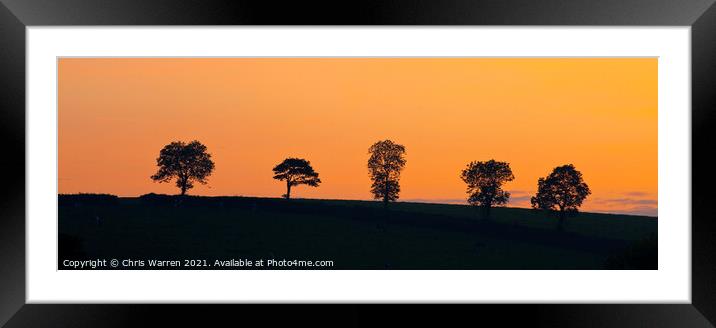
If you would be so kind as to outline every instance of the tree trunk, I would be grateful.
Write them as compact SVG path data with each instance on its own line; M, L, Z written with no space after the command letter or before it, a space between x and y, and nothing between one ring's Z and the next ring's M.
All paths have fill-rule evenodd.
M491 210L491 206L487 205L486 205L484 206L483 207L483 213L484 219L488 219L490 218Z
M186 194L188 182L188 176L182 172L178 174L178 181L180 181L181 189L181 194L179 195L183 196Z
M560 208L558 225L557 230L559 231L563 231L564 228L563 227L564 223L565 213L563 208Z
M287 191L285 197L286 199L290 199L291 186L291 182L287 180Z

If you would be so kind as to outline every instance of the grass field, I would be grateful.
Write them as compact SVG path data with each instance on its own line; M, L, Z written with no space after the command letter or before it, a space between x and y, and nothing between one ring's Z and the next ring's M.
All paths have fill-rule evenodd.
M333 260L332 269L601 269L605 268L656 269L656 245L657 219L653 217L583 213L567 219L564 232L556 231L557 218L547 213L527 209L509 208L494 208L489 220L481 219L474 208L468 206L398 202L390 205L387 211L380 202L333 200L293 200L239 197L190 197L182 198L159 195L137 198L114 198L100 202L70 195L61 195L59 210L59 260L101 258L138 259L205 259L210 260L250 259ZM200 269L220 269L215 266Z

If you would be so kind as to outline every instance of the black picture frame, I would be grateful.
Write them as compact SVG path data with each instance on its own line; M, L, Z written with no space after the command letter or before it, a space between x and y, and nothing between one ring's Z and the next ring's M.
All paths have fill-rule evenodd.
M277 3L269 1L114 0L0 0L0 137L3 143L0 161L4 173L0 200L0 324L9 327L108 327L181 324L210 325L221 322L236 323L257 322L292 324L303 321L321 325L342 326L354 323L375 324L404 324L411 322L446 324L466 314L469 323L497 321L503 325L615 327L628 326L659 327L712 327L716 322L716 210L710 202L714 195L714 175L707 173L710 167L709 154L716 140L711 129L716 121L716 7L713 0L670 1L666 0L546 0L340 1L308 1ZM589 304L491 305L440 307L440 315L431 315L434 310L368 305L335 305L327 309L308 306L269 308L256 305L95 305L25 304L25 190L25 47L27 26L84 26L89 25L523 25L656 26L691 26L692 148L691 152L692 196L692 287L690 304Z

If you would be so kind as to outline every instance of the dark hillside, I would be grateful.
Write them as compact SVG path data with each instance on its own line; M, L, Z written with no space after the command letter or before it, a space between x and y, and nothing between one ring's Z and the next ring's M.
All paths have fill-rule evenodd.
M491 220L480 219L470 206L414 203L394 203L386 211L379 202L332 200L314 200L237 197L181 197L149 194L138 198L109 198L105 195L94 198L87 195L59 195L60 259L110 258L127 259L205 259L212 263L216 260L245 259L332 260L334 269L602 269L609 260L631 249L632 245L657 233L657 218L647 217L585 213L568 219L563 233L555 230L556 219L548 214L526 209L494 208ZM198 269L217 269L211 266Z

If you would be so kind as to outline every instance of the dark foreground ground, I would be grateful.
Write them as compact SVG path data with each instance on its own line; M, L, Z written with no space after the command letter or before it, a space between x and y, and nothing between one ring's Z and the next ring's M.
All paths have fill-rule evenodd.
M468 206L412 203L393 203L386 211L379 202L318 200L292 200L238 197L180 197L149 194L138 198L118 198L111 196L59 195L59 269L71 269L64 260L118 259L120 269L425 269L657 269L656 231L658 219L651 217L583 213L567 219L564 232L556 231L557 218L549 214L526 209L494 208L489 220L481 219L474 208ZM333 261L328 267L307 267L305 262L287 263L293 261ZM179 260L180 266L157 266L148 260ZM241 267L241 260L264 261L264 267ZM276 260L270 268L266 266L271 259ZM220 261L229 267L219 266L216 260Z

